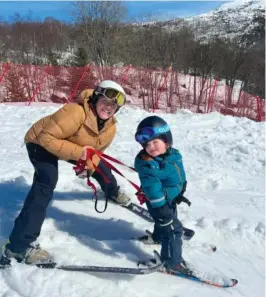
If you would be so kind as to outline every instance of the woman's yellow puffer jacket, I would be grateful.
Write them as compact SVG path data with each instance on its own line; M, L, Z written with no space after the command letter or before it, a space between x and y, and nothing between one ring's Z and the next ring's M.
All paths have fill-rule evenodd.
M116 120L114 116L107 120L104 126L100 131L98 130L97 117L94 109L90 102L90 97L92 94L93 90L87 89L82 92L79 97L79 103L72 103L64 105L63 107L56 112L35 122L25 135L25 143L29 142L37 144L41 146L54 155L63 160L79 160L81 156L84 146L90 146L100 151L104 151L111 143L116 133ZM98 156L94 155L93 158L93 164L89 160L87 163L87 167L91 174L94 170L94 163L97 166L99 162Z

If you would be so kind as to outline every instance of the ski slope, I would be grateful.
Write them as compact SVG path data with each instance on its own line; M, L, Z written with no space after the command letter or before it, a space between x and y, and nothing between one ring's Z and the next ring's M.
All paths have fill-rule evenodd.
M265 293L265 245L264 241L265 231L265 144L265 123L257 123L244 118L235 118L215 113L205 114L193 114L185 109L175 114L160 115L170 124L174 139L174 145L182 153L187 174L188 186L186 195L193 203L189 209L186 204L178 206L180 219L186 227L194 229L196 233L191 242L184 242L183 258L199 269L207 272L238 279L239 283L235 288L224 289L203 285L179 278L158 273L141 276L126 276L43 270L37 268L15 263L12 268L0 271L0 297L60 297L64 296L71 297L200 297L263 297ZM60 173L58 185L38 242L53 255L59 264L81 264L134 267L137 259L148 259L153 253L153 248L127 239L142 234L146 228L152 230L152 224L144 221L128 211L118 206L109 204L106 212L102 214L95 213L91 190L87 187L86 182L75 177L72 166L62 161L59 166ZM5 243L12 228L14 220L22 206L32 180L33 169L28 159L23 141L24 134L34 121L57 110L60 106L49 106L35 105L31 107L0 104L0 111L0 244ZM140 147L134 140L134 132L139 121L150 114L142 110L125 107L118 114L118 132L113 143L106 153L131 166ZM117 176L120 186L131 195L133 201L137 202L134 189L126 180ZM136 173L122 167L119 167L130 180L139 183ZM216 244L218 249L216 253L209 250L206 243Z

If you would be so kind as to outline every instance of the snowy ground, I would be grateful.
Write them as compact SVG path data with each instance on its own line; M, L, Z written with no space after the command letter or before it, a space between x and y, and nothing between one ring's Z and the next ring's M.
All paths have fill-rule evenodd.
M204 115L181 111L174 115L163 115L172 127L175 146L182 152L187 173L188 185L187 196L192 202L191 209L185 205L179 206L179 215L184 225L195 230L196 234L192 241L184 243L184 258L199 269L239 279L239 283L235 288L221 289L158 273L145 276L98 275L50 270L44 270L15 263L14 267L0 272L0 296L11 297L48 297L68 296L89 297L197 297L201 296L208 297L261 297L265 295L265 257L264 253L265 219L264 197L265 193L264 175L265 171L265 152L264 123L257 123L244 118L235 118L214 113ZM83 180L76 178L70 165L60 161L60 176L53 202L50 207L39 240L40 244L51 252L60 264L79 264L127 266L134 267L136 260L149 258L154 249L126 239L142 234L145 229L151 229L152 225L140 219L133 214L115 205L109 205L107 211L103 214L96 213L91 199L92 193ZM13 221L21 207L32 179L33 169L27 157L25 146L21 148L24 134L34 121L56 110L56 106L14 106L1 104L0 109L0 245L5 242L13 226ZM112 146L108 149L107 153L132 166L134 158L140 148L134 139L134 132L138 122L148 114L143 111L126 107L118 115L118 133ZM119 183L135 200L134 190L125 179L118 177ZM131 180L138 182L137 174L123 168L124 174ZM209 251L203 243L212 243L217 245L218 249L216 253Z

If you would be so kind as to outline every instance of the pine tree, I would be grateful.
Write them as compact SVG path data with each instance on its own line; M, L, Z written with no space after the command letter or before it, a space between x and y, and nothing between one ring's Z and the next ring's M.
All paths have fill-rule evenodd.
M87 52L84 47L79 47L76 51L74 55L73 64L73 66L81 67L87 65L88 63L88 56Z
M58 59L57 61L58 55L51 50L49 50L47 54L47 59L49 64L54 66L58 66Z

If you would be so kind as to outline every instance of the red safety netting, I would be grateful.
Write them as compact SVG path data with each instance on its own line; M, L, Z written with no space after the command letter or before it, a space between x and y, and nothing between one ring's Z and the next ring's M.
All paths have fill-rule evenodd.
M75 101L78 94L83 90L87 88L94 88L102 79L111 79L116 81L122 85L126 91L129 105L139 107L152 112L159 112L174 113L179 109L188 109L194 112L205 113L216 111L226 114L245 117L258 121L265 121L265 100L257 96L252 95L240 90L229 88L223 81L218 78L203 78L195 76L187 75L173 71L171 66L166 69L154 69L136 68L131 65L120 67L97 67L94 65L88 65L84 67L73 67L42 65L44 66L13 64L8 62L6 63L0 63L0 102L25 102L28 106L33 102L41 102L66 103Z

